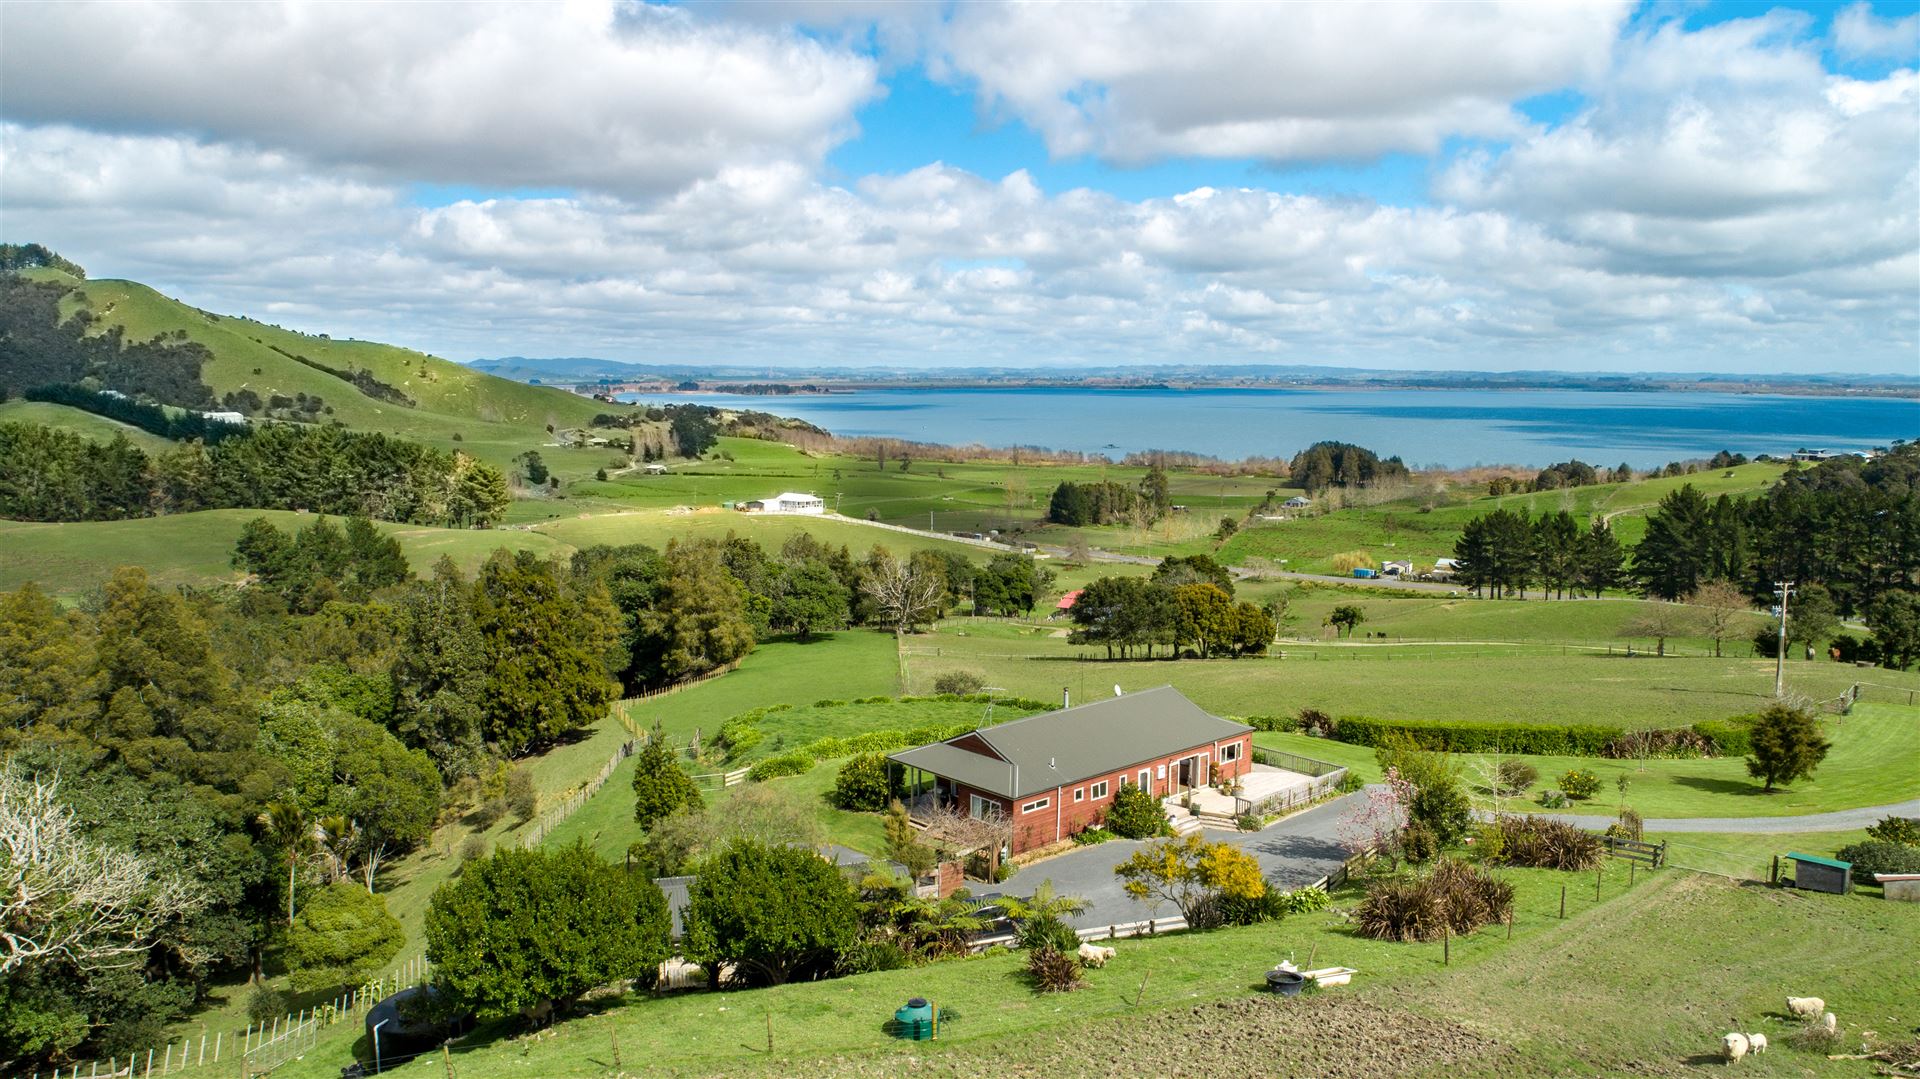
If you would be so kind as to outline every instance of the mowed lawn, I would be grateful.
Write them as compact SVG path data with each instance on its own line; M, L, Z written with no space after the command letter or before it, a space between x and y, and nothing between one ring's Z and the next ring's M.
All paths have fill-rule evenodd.
M203 586L240 579L231 562L234 546L247 522L263 516L285 531L307 526L318 516L287 511L223 509L121 521L46 523L0 521L0 589L14 589L31 580L50 593L73 598L104 582L118 565L140 565L160 587ZM568 553L568 549L545 536L525 531L449 529L375 522L380 530L398 538L415 573L427 573L442 555L449 556L469 574L496 549L530 550L547 555Z
M1556 646L1278 647L1288 657L1202 660L1105 661L1104 650L1069 643L1064 626L993 628L948 622L938 632L913 636L906 642L907 689L925 693L939 673L969 669L1016 695L1052 700L1067 688L1078 701L1108 696L1116 685L1129 691L1171 683L1208 710L1227 715L1294 714L1308 706L1337 715L1495 723L1609 724L1660 729L1755 712L1772 699L1773 664L1750 658L1657 658L1596 655ZM1871 671L1829 662L1797 662L1788 667L1792 690L1816 700L1837 697L1864 676L1889 685L1920 687L1920 677L1912 672Z
M1541 774L1534 791L1557 786L1559 776L1576 767L1593 772L1602 781L1599 794L1560 813L1613 815L1622 800L1616 782L1623 775L1628 781L1624 802L1648 818L1793 816L1894 803L1920 797L1920 708L1862 703L1850 715L1822 717L1823 730L1833 746L1813 777L1769 793L1747 773L1744 757L1627 761L1580 757L1486 754L1483 759L1493 762L1511 756L1531 763ZM1371 749L1294 733L1262 732L1255 735L1255 745L1350 766L1370 782L1380 778ZM1468 782L1477 780L1479 755L1453 755ZM1516 811L1547 812L1530 798L1508 799L1503 806ZM1481 804L1492 804L1483 793Z
M724 539L730 534L751 538L775 554L788 538L803 531L832 546L845 546L857 557L862 557L877 544L899 556L925 549L950 551L983 561L996 553L993 549L870 526L864 522L831 517L750 514L710 508L697 512L676 514L661 510L642 510L559 518L533 525L535 532L576 548L598 545L643 544L662 549L670 540Z

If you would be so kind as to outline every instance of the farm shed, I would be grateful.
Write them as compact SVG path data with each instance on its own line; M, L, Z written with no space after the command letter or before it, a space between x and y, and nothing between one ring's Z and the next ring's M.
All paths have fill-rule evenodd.
M976 817L1002 816L1010 819L1013 855L1061 840L1100 822L1122 783L1131 783L1154 795L1167 795L1248 773L1251 766L1250 727L1206 713L1170 685L978 729L941 742L891 754L889 759L904 770L910 810L922 818L949 805Z
M1794 883L1796 888L1834 894L1848 894L1851 890L1851 863L1823 857L1790 852L1786 857L1795 863Z

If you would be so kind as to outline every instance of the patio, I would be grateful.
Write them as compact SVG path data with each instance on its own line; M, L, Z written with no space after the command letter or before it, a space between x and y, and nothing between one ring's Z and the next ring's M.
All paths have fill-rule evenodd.
M1224 795L1210 787L1196 787L1191 793L1194 814L1230 820L1251 808L1269 800L1289 795L1304 796L1313 783L1313 777L1306 774L1257 763L1242 777L1243 791L1238 797Z

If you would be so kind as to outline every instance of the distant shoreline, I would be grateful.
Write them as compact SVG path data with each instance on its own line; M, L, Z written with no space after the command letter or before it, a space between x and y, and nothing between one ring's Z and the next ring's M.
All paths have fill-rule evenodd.
M1192 380L1129 381L1114 379L882 379L866 380L810 378L802 386L762 382L750 388L722 380L700 381L698 388L644 381L551 383L592 392L640 393L665 396L690 396L817 397L879 391L982 391L1046 389L1163 392L1222 390L1317 392L1379 392L1412 390L1494 392L1576 391L1625 394L1666 393L1873 398L1920 401L1920 385L1830 385L1802 382L1638 382L1628 385L1601 382L1553 381L1314 380L1310 381Z

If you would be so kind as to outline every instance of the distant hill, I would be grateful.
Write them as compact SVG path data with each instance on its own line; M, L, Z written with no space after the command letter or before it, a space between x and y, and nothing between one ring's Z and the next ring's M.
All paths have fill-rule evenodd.
M187 353L195 343L206 350L197 375L219 405L258 415L268 412L439 442L456 438L495 440L509 433L544 433L545 427L584 427L596 414L622 410L563 390L527 384L413 350L385 344L301 333L242 316L222 315L199 309L134 281L110 279L82 279L55 267L23 270L16 280L58 290L59 333L70 337L77 318L90 339L119 329L129 362L97 366L91 373L108 388L121 389L116 380L138 376L139 344L161 341L153 355ZM34 304L10 303L0 310L0 344L32 336L53 337L50 327L22 325L42 309ZM291 413L316 398L323 403L309 412ZM290 403L276 410L276 400Z

